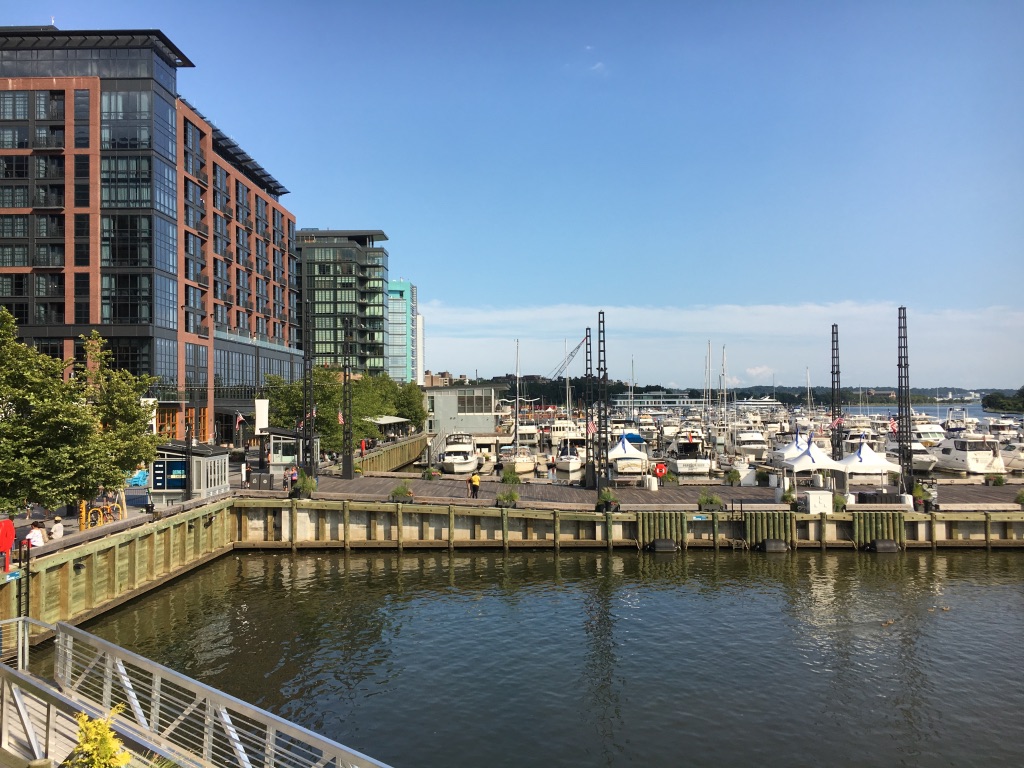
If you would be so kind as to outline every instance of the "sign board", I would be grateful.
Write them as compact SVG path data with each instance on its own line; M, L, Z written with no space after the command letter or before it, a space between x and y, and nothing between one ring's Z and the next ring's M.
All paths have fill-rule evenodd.
M153 464L153 490L183 490L186 486L186 462L182 460L155 460Z

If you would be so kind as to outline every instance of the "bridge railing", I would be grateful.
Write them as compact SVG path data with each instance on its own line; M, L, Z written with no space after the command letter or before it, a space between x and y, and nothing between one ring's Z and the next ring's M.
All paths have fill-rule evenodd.
M109 712L114 706L122 706L117 720L127 724L143 738L174 752L183 752L205 765L229 768L376 768L385 765L369 757L76 628L68 624L57 623L55 677L65 696Z

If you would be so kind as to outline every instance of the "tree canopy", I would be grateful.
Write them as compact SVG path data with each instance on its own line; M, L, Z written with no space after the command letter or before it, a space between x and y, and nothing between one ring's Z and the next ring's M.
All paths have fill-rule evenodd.
M383 416L396 416L407 419L418 429L422 429L427 417L420 388L413 382L401 387L386 375L352 379L352 412L351 427L354 440L379 438L381 434L377 426L366 420ZM338 421L338 413L342 411L343 393L343 371L336 367L313 367L312 373L315 414L315 431L319 435L321 449L325 451L340 451L343 447L343 427ZM270 410L270 426L286 429L296 429L303 421L303 384L301 380L287 382L281 377L268 375L265 381Z
M999 392L989 393L982 398L982 404L983 408L990 411L1011 412L1019 413L1024 411L1024 387L1020 387L1015 393L1008 395Z
M77 365L50 357L18 341L16 325L10 313L0 307L0 508L11 510L29 501L53 508L94 496L99 485L118 489L139 463L153 460L158 437L149 433L150 410L140 399L151 381L110 368L110 357L98 332L85 340L86 362ZM75 375L64 378L70 367Z

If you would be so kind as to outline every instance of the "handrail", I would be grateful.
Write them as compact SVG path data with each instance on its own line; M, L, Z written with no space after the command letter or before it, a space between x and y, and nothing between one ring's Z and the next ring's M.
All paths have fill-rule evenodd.
M380 768L385 764L194 680L65 623L57 623L55 678L66 696L107 711L119 704L124 707L117 719L137 732L140 737L175 751L184 750L204 763L231 768L313 768Z

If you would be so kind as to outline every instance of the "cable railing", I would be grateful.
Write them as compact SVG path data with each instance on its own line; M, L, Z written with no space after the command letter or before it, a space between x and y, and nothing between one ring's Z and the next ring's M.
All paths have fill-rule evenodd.
M54 676L64 695L107 712L119 704L122 708L116 719L145 739L169 751L184 752L208 764L230 768L372 768L385 764L241 701L69 625L58 622Z

